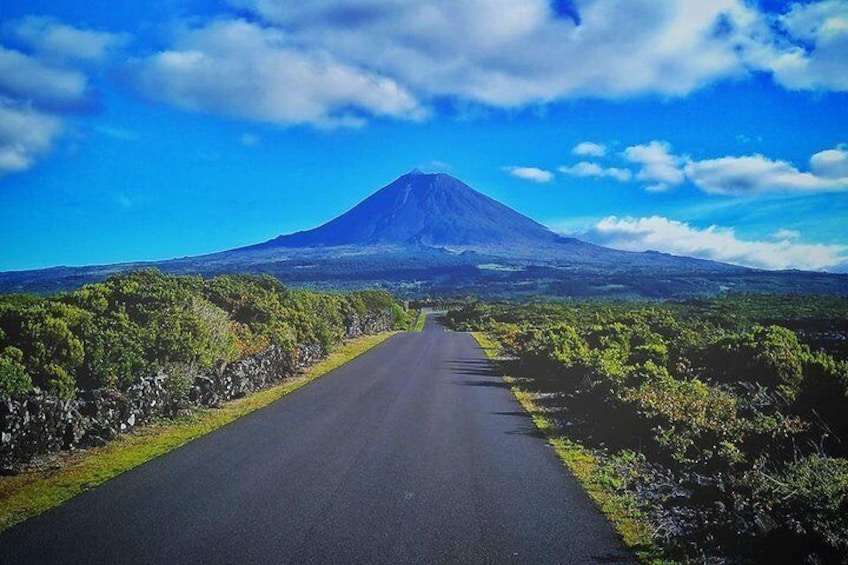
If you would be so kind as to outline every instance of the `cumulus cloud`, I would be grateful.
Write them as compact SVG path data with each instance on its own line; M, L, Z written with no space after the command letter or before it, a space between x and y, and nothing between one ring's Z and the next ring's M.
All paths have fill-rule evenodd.
M0 98L0 176L29 169L36 160L49 152L54 140L62 131L62 123L60 119L17 104L7 99Z
M837 0L792 5L783 16L760 12L754 3L743 0L719 0L696 3L685 0L584 0L565 14L548 0L477 0L466 2L435 0L406 3L395 0L316 0L308 3L279 0L230 0L231 4L267 24L284 30L293 43L310 52L329 52L341 62L391 78L421 98L447 96L498 107L512 107L572 98L595 97L613 99L648 94L682 96L716 81L760 71L771 72L782 85L827 90L846 90L846 71L843 21L844 4Z
M672 186L681 184L685 179L683 168L685 158L671 154L671 147L668 143L659 141L652 141L645 145L636 145L628 147L624 150L623 155L627 160L641 166L640 170L636 174L635 179L650 183L647 189L653 191L663 191Z
M88 95L88 80L81 71L47 64L33 56L0 46L0 95L29 103L42 108L63 110L84 106Z
M714 225L701 229L682 222L659 216L640 218L619 218L611 216L600 221L590 230L580 235L591 242L627 251L641 251L652 250L724 262L756 268L771 269L830 270L848 265L848 246L842 245L810 244L790 241L792 237L785 237L779 241L767 241L745 240L738 237L733 229Z
M602 144L586 141L577 144L572 150L572 153L579 156L594 157L604 157L606 154L606 146Z
M289 124L306 123L329 127L363 125L366 116L389 116L408 119L422 118L424 111L414 96L395 81L379 74L345 64L326 52L306 52L290 43L287 33L243 20L217 21L204 27L183 31L174 47L134 63L135 83L147 95L188 110L216 113L257 121Z
M848 70L846 60L848 49L848 4L842 0L826 0L812 3L793 2L785 13L775 18L775 24L784 34L777 40L778 46L773 52L758 55L762 66L770 70L779 84L791 89L848 91Z
M834 149L830 149L819 152L813 155L810 160L811 168L812 172L819 177L827 179L844 179L848 178L848 149L843 144Z
M620 182L626 182L632 179L632 172L627 169L612 167L606 168L592 162L581 161L574 165L570 166L562 166L557 169L562 173L570 176L583 177L611 178Z
M577 177L612 178L621 182L626 182L634 179L645 183L647 191L664 191L688 181L705 193L730 196L752 195L771 192L828 192L848 190L848 146L842 145L815 153L809 159L810 171L803 171L787 161L773 159L759 154L696 160L675 153L668 142L655 140L648 143L629 146L617 156L639 167L635 172L626 168L610 167L594 162L582 161L573 165L558 167L561 173Z
M552 172L534 167L528 167L515 166L503 168L514 177L539 183L546 183L551 181L554 176Z
M727 195L741 195L783 191L819 192L848 190L848 176L838 177L819 175L813 172L802 172L793 165L785 161L770 159L759 154L750 156L728 157L689 162L685 168L686 176L699 188L707 193ZM818 164L819 172L824 171L829 174L841 174L841 162L832 158L830 152L826 151L814 155L811 161Z
M52 18L30 17L21 20L11 21L2 25L3 36L17 39L17 50L0 44L0 175L28 170L39 159L48 154L56 140L64 130L64 121L68 115L92 111L96 106L96 99L88 75L94 65L103 63L108 54L125 43L129 36L72 27Z
M77 111L89 107L89 95L87 77L79 71L46 64L35 57L0 45L0 177L30 169L36 161L49 153L56 139L64 129L62 117L64 113Z
M30 16L14 22L9 25L12 34L38 55L58 60L73 59L84 61L102 61L112 51L126 44L129 38L127 34L115 33L79 28L65 24L53 18L34 16Z

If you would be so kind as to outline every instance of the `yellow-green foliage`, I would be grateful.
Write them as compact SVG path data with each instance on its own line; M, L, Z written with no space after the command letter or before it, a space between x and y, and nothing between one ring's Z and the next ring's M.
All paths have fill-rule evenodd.
M70 294L50 297L0 296L0 351L21 351L23 359L13 360L10 353L0 355L0 392L16 392L34 385L55 391L65 397L73 396L75 388L127 387L146 375L159 370L186 376L189 381L198 373L209 370L218 364L253 355L273 344L289 350L297 344L314 343L328 351L343 339L346 326L356 317L363 319L396 311L391 295L377 290L336 295L288 289L271 276L229 275L205 280L198 276L169 276L152 269L117 274L104 282L85 286Z
M426 310L425 312L422 308L419 312L414 325L412 329L413 332L421 332L425 326L427 315Z
M729 458L732 463L739 462L740 454L733 442L743 437L745 427L738 414L738 401L734 395L695 379L677 380L666 373L654 375L637 388L627 390L624 395L625 399L634 404L641 415L658 421L655 430L656 441L677 461L682 463L708 459L717 455Z
M32 387L32 381L23 364L23 352L15 347L9 346L0 351L0 395L9 394L26 391Z

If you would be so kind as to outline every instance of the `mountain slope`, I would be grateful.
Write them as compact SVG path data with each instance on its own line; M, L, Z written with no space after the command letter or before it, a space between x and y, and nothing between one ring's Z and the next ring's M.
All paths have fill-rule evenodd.
M427 174L414 170L384 187L344 214L317 228L279 237L264 243L246 248L292 247L389 244L394 245L457 246L474 245L513 245L517 243L553 243L560 237L537 222L478 192L452 176L443 173Z
M506 259L521 262L522 266L540 264L579 269L602 269L619 270L623 268L644 267L660 270L737 271L742 268L704 260L672 256L653 252L637 253L614 250L556 234L545 226L483 194L450 175L443 173L427 174L415 169L382 188L342 215L316 228L278 237L263 243L223 252L227 261L240 260L252 261L297 256L320 256L325 259L338 255L361 254L396 255L395 263L409 260L412 253L418 257L415 261L456 263L455 259L433 257L433 251L471 252L482 256L466 258L463 264L476 264ZM208 259L217 260L222 254L212 254Z

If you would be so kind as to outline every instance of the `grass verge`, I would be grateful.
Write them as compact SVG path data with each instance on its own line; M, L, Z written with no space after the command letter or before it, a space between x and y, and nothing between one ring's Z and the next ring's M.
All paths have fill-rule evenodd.
M64 464L58 469L28 471L16 476L0 477L0 532L31 517L61 504L71 498L145 462L164 454L271 403L362 354L392 336L392 331L351 340L343 345L323 360L306 370L304 374L248 396L225 403L220 409L199 409L190 416L173 420L167 420L137 429L116 439L103 447L73 452L61 456Z
M672 564L676 562L664 559L660 550L652 540L650 524L640 519L640 512L634 508L633 500L610 487L611 480L602 463L594 453L580 444L560 435L556 426L535 403L533 394L523 389L515 378L505 375L503 378L520 404L528 413L536 426L560 459L578 480L586 492L612 524L624 542L636 555L641 562L653 565ZM499 344L480 331L471 333L489 359L495 358L500 352Z
M411 331L416 332L421 332L423 329L426 322L427 313L422 309L419 313L415 323Z

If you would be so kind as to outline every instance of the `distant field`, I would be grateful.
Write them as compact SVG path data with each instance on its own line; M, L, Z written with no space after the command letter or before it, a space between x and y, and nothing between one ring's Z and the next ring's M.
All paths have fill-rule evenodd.
M58 268L39 271L0 273L0 293L27 292L40 294L74 290L87 283L100 282L118 271L152 265L168 273L214 275L226 273L250 273L269 274L290 286L321 291L345 291L378 288L386 289L399 298L477 296L490 299L520 299L536 297L568 298L651 299L686 298L752 292L760 293L833 295L848 296L848 275L792 271L763 271L695 272L683 270L663 272L648 268L571 269L566 265L533 265L524 260L509 260L477 254L465 255L431 251L418 253L388 251L377 253L318 258L308 255L267 261L259 257L250 261L218 260L210 264L197 257L146 265L131 264L100 267Z

